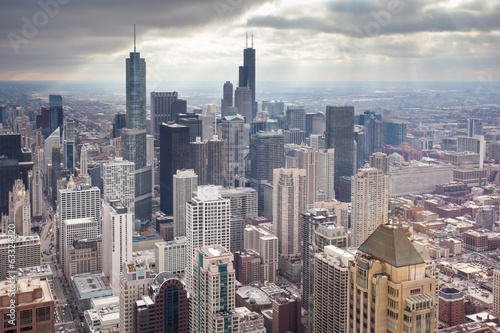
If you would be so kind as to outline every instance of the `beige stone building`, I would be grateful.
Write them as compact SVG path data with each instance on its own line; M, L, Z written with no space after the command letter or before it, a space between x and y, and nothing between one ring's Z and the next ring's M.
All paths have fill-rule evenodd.
M359 248L356 258L350 265L349 273L348 332L384 333L397 332L437 332L437 314L438 310L437 297L437 276L432 265L428 266L408 239L401 228L389 225L380 225L366 240Z

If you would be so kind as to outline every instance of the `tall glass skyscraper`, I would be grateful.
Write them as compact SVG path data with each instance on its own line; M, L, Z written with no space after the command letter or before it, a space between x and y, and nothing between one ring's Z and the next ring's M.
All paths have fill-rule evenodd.
M49 135L51 134L59 127L61 128L60 135L62 135L63 116L62 95L49 95L49 103L50 111L49 120L50 124L49 125L50 131Z
M151 205L152 195L152 167L147 165L146 150L146 129L145 125L146 115L146 64L145 59L140 58L140 53L135 50L135 36L134 34L134 52L130 52L130 58L126 59L126 128L122 128L122 155L124 159L135 163L135 218L143 221L150 220L152 209Z
M252 118L256 116L257 110L257 104L255 100L255 67L256 61L255 50L253 47L253 35L252 38L252 46L244 49L244 65L239 67L239 87L249 87L251 91L252 99ZM251 119L246 121L251 122Z

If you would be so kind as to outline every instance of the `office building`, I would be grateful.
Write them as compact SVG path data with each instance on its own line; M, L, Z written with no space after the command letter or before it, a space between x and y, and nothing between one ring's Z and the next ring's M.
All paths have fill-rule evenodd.
M461 136L457 137L457 152L469 152L479 154L479 168L483 168L483 161L486 156L486 142L483 135L476 135L473 137L465 137Z
M251 118L255 117L257 110L257 103L255 98L256 88L256 82L255 78L256 72L256 59L255 50L253 47L253 35L252 40L251 47L246 46L244 50L244 59L243 66L239 66L239 83L238 87L248 87L251 93ZM246 117L244 113L238 112L241 114ZM248 118L246 122L249 122Z
M63 271L67 271L67 261L69 249L73 244L76 238L85 239L90 239L97 238L101 233L100 226L100 222L94 218L90 217L88 218L66 219L62 221L61 232L61 243L60 260Z
M302 131L306 131L306 115L305 111L304 106L288 106L286 112L286 119L288 127L288 129L298 129Z
M177 114L176 118L175 123L185 126L189 128L189 142L195 142L197 137L203 138L203 133L202 120L199 114L189 113L187 114ZM207 140L212 138L213 137L207 138Z
M124 160L121 158L116 158L113 160L102 164L101 170L102 186L102 194L104 202L110 202L119 201L134 217L135 209L135 170L134 163L129 161Z
M83 145L80 151L80 176L83 177L87 177L88 175L88 158L87 149L85 145Z
M192 197L192 193L198 188L198 175L191 169L186 170L177 170L175 175L173 175L173 206L174 228L174 236L177 237L186 235L186 204Z
M17 290L12 296L11 292L12 288L10 280L4 280L0 282L0 324L2 328L2 332L10 333L19 332L27 332L48 333L55 332L54 324L55 322L54 314L55 310L54 300L48 280L44 278L23 278L15 280L15 287ZM12 312L11 301L15 301L14 314L14 320L9 316Z
M386 222L388 218L388 178L381 170L373 168L364 168L359 170L357 174L351 178L352 227L351 240L350 245L354 247L360 246L367 238L371 234L375 231L379 225Z
M359 125L364 126L365 140L364 155L364 159L368 159L373 153L381 152L383 148L383 129L382 116L372 111L367 110L359 116Z
M113 138L117 138L121 137L122 131L122 129L126 127L126 114L118 113L116 113L114 117L113 124Z
M204 332L208 333L223 332L238 332L238 316L235 312L235 271L233 267L233 255L223 247L219 245L205 246L195 250L193 258L193 288L191 292L189 321L190 319L190 330L193 332Z
M135 333L135 326L134 307L135 301L140 299L143 295L148 295L148 289L153 281L153 277L157 275L156 271L149 267L148 263L142 260L135 260L127 263L123 263L123 272L120 279L120 292L119 296L120 304L120 314L119 333Z
M155 243L155 259L156 269L161 272L167 271L172 273L176 275L180 275L185 272L186 264L186 251L187 237L183 236L175 237L173 241L159 242Z
M283 131L284 139L284 143L287 144L292 144L301 145L305 144L306 140L306 132L295 128L291 128L291 129Z
M281 257L287 260L300 258L300 215L306 208L307 197L306 188L306 170L302 169L289 169L282 168L274 170L273 185L273 217L277 232L278 240L278 251Z
M245 307L236 307L235 310L239 317L239 333L266 333L266 329L264 325L264 320L263 315L256 312L251 311Z
M49 133L53 133L57 128L63 128L63 122L64 116L63 112L62 97L61 95L49 95L50 114L49 119ZM58 134L62 135L62 132Z
M175 92L151 92L151 129L150 134L154 136L156 140L159 140L160 134L160 125L163 123L172 122L176 121L178 114L187 114L187 101L178 98L178 93L174 91Z
M235 91L235 106L237 109L239 114L244 117L246 123L250 123L253 119L252 112L252 92L249 87L237 87Z
M31 190L31 197L32 217L42 217L43 211L43 179L42 172L38 163L33 168L30 179L31 180L30 184ZM43 150L39 149L38 152L42 152L43 155Z
M162 212L168 215L173 215L173 176L178 170L187 169L189 168L189 128L184 126L173 123L165 124L166 123L160 125L160 208Z
M211 139L216 132L216 112L217 106L214 104L205 104L202 113L203 114L199 114L199 118L202 122L202 139L207 140Z
M266 281L272 283L276 281L278 266L278 239L274 233L267 229L259 226L247 225L244 230L244 249L248 250L250 249L255 251L260 255L261 265L261 280L262 284Z
M135 325L134 330L135 333L189 333L189 316L188 295L183 283L170 272L162 272L155 277L152 284L149 288L149 295L142 296L140 300L135 301L134 308Z
M461 324L466 322L465 303L465 298L464 294L460 291L454 288L444 288L439 291L439 320L449 326L453 326Z
M326 113L325 149L334 148L334 161L335 165L334 180L334 188L336 192L338 192L339 186L339 179L343 176L352 176L354 173L355 163L354 134L354 106L326 106Z
M424 330L428 332L437 332L438 313L437 274L432 265L427 266L422 258L400 227L382 224L371 234L359 248L355 259L349 266L348 284L349 288L348 297L348 332L420 332Z
M12 238L13 243L7 234L0 234L0 280L8 279L9 275L8 272L12 271L16 271L20 268L31 267L40 265L40 238L38 235L30 236L22 236L18 235ZM12 265L9 260L9 255L12 255L12 245L15 245L15 261Z
M354 144L355 153L354 158L355 156L355 162L354 164L356 168L356 170L364 165L364 160L365 138L365 134L364 129L362 126L358 125L354 125L354 136L355 146Z
M126 58L126 128L122 128L122 155L123 159L135 163L135 197L134 218L143 222L151 220L152 206L152 166L147 164L146 134L146 63L144 59L140 57L140 53L136 51L134 38L134 52L130 52L130 58Z
M128 262L132 260L132 241L134 225L133 214L119 201L108 202L106 200L103 205L103 225L102 229L103 265L103 271L105 276L109 277L110 284L114 295L119 293L120 274L122 273L123 263Z
M408 123L399 120L383 119L383 143L386 145L390 145L394 147L399 147L406 137L407 131Z
M208 147L207 142L202 142L201 138L197 137L195 142L189 142L189 167L192 168L198 177L198 185L208 185L208 174L207 170L208 162Z
M55 145L52 149L52 157L51 174L50 178L51 182L49 191L52 202L54 203L57 198L57 181L61 179L69 173L62 165L62 152L60 146L59 147L56 141Z
M474 118L470 118L468 119L467 128L467 133L468 137L474 137L477 135L483 135L483 124L481 120L479 119Z
M187 202L186 207L186 231L187 235L186 270L186 274L187 288L190 293L193 289L193 257L195 250L207 246L220 245L227 249L230 248L230 200L222 198L217 186L198 186L197 195Z
M240 115L236 115L234 116L227 116L222 118L222 139L225 143L226 171L226 175L227 179L225 185L229 187L235 186L235 176L244 177L245 173L244 156L244 141L243 137L244 133L244 118Z
M291 294L288 295L278 296L271 299L272 309L272 323L270 329L271 333L288 332L302 332L301 315L302 300L299 296ZM266 316L267 312L264 312L264 316Z
M253 135L250 140L250 156L251 166L249 174L252 187L256 189L259 197L258 208L259 215L261 215L264 210L264 184L272 183L273 177L273 169L284 167L284 138L282 134L278 132L258 132L257 134Z
M229 116L229 107L233 107L233 85L230 81L226 81L223 86L223 98L221 101L221 118L224 119L224 117Z
M334 149L319 149L317 155L318 160L317 160L316 183L316 197L315 202L331 200L335 199L334 181L335 167L335 153Z
M313 306L309 311L310 332L324 332L341 333L348 332L348 319L347 315L348 307L348 282L349 266L350 262L354 261L354 255L332 245L325 247L323 252L314 254L314 266L313 292L311 298Z
M77 236L74 239L73 244L68 247L67 252L67 263L65 271L66 279L70 282L72 276L86 273L90 273L94 274L102 272L102 264L103 260L102 255L102 237L92 238L81 238Z
M14 229L10 228L6 225L2 225L2 230L7 233L8 232L15 231L16 235L26 236L31 234L31 216L30 193L26 189L21 179L16 179L14 185L9 193L9 211L8 218L9 224L14 224Z
M255 189L251 188L237 187L239 188L222 188L218 190L221 197L230 200L230 249L232 253L243 250L244 241L243 237L244 229L247 223L247 218L257 217L257 209L258 197Z

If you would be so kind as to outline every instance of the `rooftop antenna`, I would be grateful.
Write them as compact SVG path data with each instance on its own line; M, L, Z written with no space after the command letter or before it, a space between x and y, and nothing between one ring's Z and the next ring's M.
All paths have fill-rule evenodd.
M254 35L252 30L251 43L253 49L254 46Z
M245 48L248 48L248 32L246 32L246 44Z
M135 23L134 25L134 54L136 51L136 36L135 27Z

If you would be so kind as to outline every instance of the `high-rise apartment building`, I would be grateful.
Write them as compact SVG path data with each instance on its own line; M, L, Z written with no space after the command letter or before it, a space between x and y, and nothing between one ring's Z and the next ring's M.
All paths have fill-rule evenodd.
M455 326L466 322L465 303L465 295L460 291L454 288L444 288L439 291L439 321L440 321L450 326Z
M119 333L133 333L135 325L134 308L135 301L148 294L148 289L157 273L156 271L150 268L147 262L134 260L136 261L128 262L123 264L123 272L120 281L120 292L119 296L120 304L120 314Z
M264 209L264 184L272 183L273 177L273 169L284 167L284 138L282 134L278 132L258 132L257 134L253 135L250 140L250 159L251 161L250 176L252 187L257 190L259 198L258 209L259 215L261 215Z
M180 237L175 237L173 241L159 242L155 243L155 259L156 269L161 272L167 271L177 275L184 274L186 267L186 251L187 239L184 235Z
M134 163L129 161L124 160L121 158L114 158L116 159L102 164L101 170L102 186L102 194L104 202L120 201L123 206L134 216L135 210L135 170Z
M493 311L494 315L499 316L500 316L500 270L497 269L493 271L493 278L492 282L493 286Z
M220 188L219 193L222 197L230 200L230 249L232 253L239 251L244 249L243 244L244 246L244 229L247 223L247 218L256 217L257 215L257 208L258 198L256 189L250 188L239 187L237 188Z
M209 185L217 185L222 186L226 179L226 167L225 146L225 142L217 137L215 134L212 139L207 142L207 181Z
M477 135L482 135L483 133L483 124L481 120L476 118L470 118L468 119L467 128L467 133L468 137L473 137Z
M226 81L223 86L223 98L221 101L221 116L223 120L225 116L230 116L228 108L233 106L233 85L230 81Z
M317 160L316 183L316 197L315 202L331 200L335 199L334 179L335 169L335 153L334 149L319 149L317 154L318 162Z
M187 110L187 101L178 98L178 93L174 91L175 92L151 92L151 129L150 133L158 140L160 136L160 125L163 123L172 122L176 121L178 114L186 114Z
M371 333L404 332L437 332L438 316L437 273L432 265L428 266L400 227L382 224L372 233L358 249L358 253L354 261L349 265L348 288L348 332L367 332Z
M259 253L251 249L247 250L238 251L234 252L234 259L235 277L237 281L243 285L247 285L253 282L260 282L262 274L261 271L261 261Z
M306 170L302 169L288 168L274 169L273 180L273 217L277 232L279 249L280 256L286 260L300 258L300 215L306 208L306 179Z
M152 284L149 288L149 295L142 296L140 300L135 301L134 308L135 325L134 333L185 333L189 332L189 316L188 295L186 290L182 281L169 272L162 272L155 277Z
M355 163L354 134L354 106L326 106L326 113L325 149L335 148L334 155L335 170L334 175L335 191L338 192L340 176L352 176L354 173Z
M314 261L313 293L311 299L314 311L310 311L309 320L311 332L324 332L341 333L348 332L348 319L347 315L348 307L348 283L349 265L354 259L353 255L337 247L331 245L325 247L323 252L314 254Z
M238 332L238 316L235 312L235 271L233 267L233 255L225 248L219 245L205 246L196 250L193 256L193 288L191 292L189 321L190 319L190 330L193 332L204 332L208 333L223 332Z
M195 253L195 249L199 249L206 246L220 245L227 249L230 248L230 200L222 198L219 193L218 187L214 186L198 186L197 195L187 202L186 207L186 232L188 241L186 256L187 260L186 267L187 290L191 293L194 287L193 282L193 257Z
M173 206L174 228L174 237L182 236L186 236L186 204L192 197L192 193L198 188L198 175L191 169L186 170L177 170L176 174L173 177Z
M187 169L189 168L189 129L188 127L172 123L167 124L163 122L160 126L160 207L162 212L168 215L173 215L173 176L178 170Z
M378 169L383 171L383 173L387 176L389 176L390 166L390 161L388 157L385 153L379 152L377 152L372 154L369 158L370 163L370 167Z
M10 271L15 271L19 268L38 266L40 265L40 238L38 235L28 236L17 236L11 240L7 234L0 234L0 280L7 279ZM12 265L8 258L12 259L12 245L15 245L15 261Z
M271 231L259 226L247 225L244 230L244 249L251 249L259 253L261 262L261 282L267 281L273 284L276 280L278 268L278 237Z
M229 187L235 185L234 180L236 176L244 177L245 173L244 156L244 119L240 114L235 116L227 116L222 119L222 138L225 142L225 146L226 168L227 168L226 175L227 179L225 185Z
M350 245L355 247L360 246L377 227L388 219L388 178L381 170L373 168L364 168L359 170L357 174L351 178L351 192L352 214L352 234L351 232L352 241Z
M119 284L124 262L128 262L132 260L132 241L134 226L133 214L119 201L103 203L103 226L102 230L103 264L103 273L108 277L114 294L118 294L120 289Z
M122 128L122 157L126 160L135 163L135 197L134 218L143 221L148 221L151 219L152 207L152 166L147 164L146 134L147 134L145 122L146 122L146 63L144 59L140 57L140 53L136 51L134 38L134 52L130 52L130 58L126 58L126 128Z

